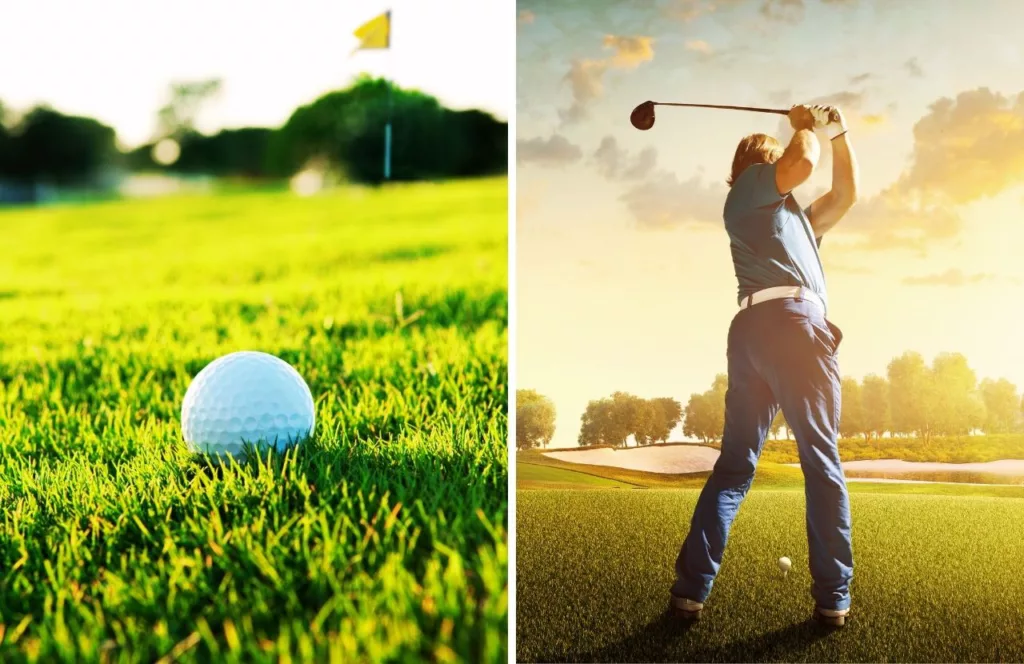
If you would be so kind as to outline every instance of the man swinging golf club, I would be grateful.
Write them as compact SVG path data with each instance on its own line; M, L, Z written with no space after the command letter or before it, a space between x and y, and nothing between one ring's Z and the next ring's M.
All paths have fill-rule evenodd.
M764 441L780 406L794 435L805 480L806 517L815 619L831 626L844 626L849 611L853 563L849 498L837 447L841 381L836 354L843 333L826 318L828 302L823 270L818 251L822 236L840 221L857 199L857 168L843 116L836 107L798 105L787 114L795 133L786 148L766 134L754 134L741 139L733 160L724 212L739 289L739 309L730 326L727 344L728 384L721 453L697 502L689 531L678 557L670 607L687 620L699 617L720 567L730 528L751 483ZM833 155L832 189L804 209L790 192L809 178L819 159L820 146L813 129L822 127L829 136Z

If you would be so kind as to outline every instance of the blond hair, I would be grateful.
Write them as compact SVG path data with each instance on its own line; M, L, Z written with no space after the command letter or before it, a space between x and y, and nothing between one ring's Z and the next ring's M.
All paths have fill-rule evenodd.
M777 139L762 133L757 133L745 137L739 142L733 159L731 172L727 182L728 186L732 186L743 171L748 167L755 164L772 164L782 156L784 149Z

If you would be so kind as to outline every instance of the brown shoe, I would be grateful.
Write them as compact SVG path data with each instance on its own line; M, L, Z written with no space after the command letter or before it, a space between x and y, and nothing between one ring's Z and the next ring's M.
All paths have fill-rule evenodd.
M699 620L703 608L703 603L670 594L670 611L676 616L686 620Z
M841 610L824 609L819 607L815 607L813 615L814 620L828 627L843 627L845 624L850 612L849 608Z

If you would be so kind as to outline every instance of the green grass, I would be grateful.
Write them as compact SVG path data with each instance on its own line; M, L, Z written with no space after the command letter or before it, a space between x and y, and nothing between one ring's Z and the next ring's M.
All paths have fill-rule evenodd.
M855 492L852 497L855 570L852 619L844 630L829 634L806 622L811 610L803 496L801 492L764 490L756 485L741 509L703 620L688 629L664 616L676 556L698 494L696 490L600 491L520 491L517 496L517 659L532 661L1024 661L1024 580L1019 571L1024 557L1024 499ZM785 554L795 563L786 581L779 576L775 561Z
M522 488L638 488L633 485L581 471L569 470L557 467L528 463L518 463L517 468L517 485Z
M0 661L151 661L170 656L182 661L505 661L507 657L507 182L496 180L335 193L303 200L278 191L0 212L0 445ZM287 455L220 467L190 454L179 436L179 408L190 378L215 357L241 348L268 351L293 364L308 382L318 407L315 438Z

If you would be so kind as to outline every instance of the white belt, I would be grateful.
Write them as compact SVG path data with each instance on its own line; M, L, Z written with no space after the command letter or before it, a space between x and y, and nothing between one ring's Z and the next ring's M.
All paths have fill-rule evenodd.
M741 310L745 309L749 306L758 304L762 302L774 299L787 298L794 298L805 299L816 303L825 311L826 307L823 301L819 295L813 291L807 288L798 286L781 286L779 287L773 287L760 290L747 297L743 297L739 305Z

